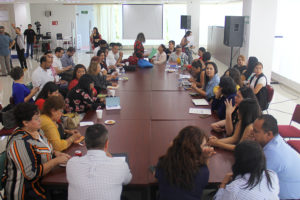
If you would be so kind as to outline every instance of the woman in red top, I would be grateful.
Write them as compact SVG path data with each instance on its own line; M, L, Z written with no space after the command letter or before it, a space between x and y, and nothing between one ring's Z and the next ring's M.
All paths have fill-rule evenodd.
M69 84L68 89L69 91L77 85L79 80L82 75L86 74L86 68L85 66L81 64L77 64L74 69L73 74L72 80Z
M41 91L38 95L36 99L35 103L38 107L40 111L41 109L42 111L44 103L48 97L52 96L56 96L60 95L58 87L54 82L47 82Z
M134 44L134 56L135 56L139 58L143 58L145 56L144 53L144 48L143 43L145 43L146 39L145 41L145 37L143 33L139 33L137 36L137 37Z

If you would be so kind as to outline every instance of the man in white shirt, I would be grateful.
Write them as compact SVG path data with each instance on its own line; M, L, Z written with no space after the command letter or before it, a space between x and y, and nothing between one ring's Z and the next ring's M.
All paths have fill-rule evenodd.
M106 58L106 62L108 67L111 66L122 66L122 63L121 63L123 56L123 52L119 52L119 48L118 44L114 43L112 43L111 46L112 46L112 50L110 51L109 52Z
M32 74L32 80L33 88L38 87L40 87L40 91L41 91L45 84L50 81L54 82L54 77L51 72L50 74L48 71L49 70L52 63L52 61L45 56L42 56L40 60L40 66L36 68Z
M68 191L68 200L93 200L97 199L106 200L120 200L122 189L122 185L128 184L133 178L127 163L124 161L116 158L112 158L108 151L108 133L106 128L101 124L96 124L87 128L85 136L85 142L88 150L86 155L82 157L74 157L69 160L66 167L67 179L69 184Z
M52 57L54 58L53 61L53 65L52 65L55 70L57 74L60 74L67 71L71 69L72 67L71 65L64 68L62 66L61 59L64 53L64 49L60 47L57 47L55 50L55 55Z

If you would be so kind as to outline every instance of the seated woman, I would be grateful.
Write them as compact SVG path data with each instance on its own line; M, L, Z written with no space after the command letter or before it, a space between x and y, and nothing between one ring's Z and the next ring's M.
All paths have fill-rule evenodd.
M13 68L12 69L10 75L13 79L14 81L12 87L12 95L14 103L14 104L18 104L24 102L34 102L32 98L39 90L39 87L36 87L31 90L24 85L23 81L24 77L24 73L22 68L20 67L15 67Z
M239 55L237 59L237 63L236 66L235 64L233 68L238 70L240 73L241 74L245 73L247 69L246 63L246 59L245 56L241 55Z
M158 180L160 199L167 200L199 199L201 199L203 190L208 183L209 173L207 165L207 160L214 152L213 148L209 147L206 147L207 139L205 133L197 127L189 126L182 129L173 141L168 149L166 154L159 159L156 170L155 176Z
M258 61L259 60L255 57L249 57L247 65L247 69L246 72L242 73L242 76L241 74L242 81L248 80L249 78L253 73L255 66Z
M262 110L266 110L268 106L268 91L266 85L267 87L267 79L265 75L263 73L263 64L259 62L257 62L254 69L254 73L252 77L250 77L250 87L253 91L257 98L259 104Z
M116 78L117 77L116 66L112 65L108 67L106 63L106 59L105 52L104 50L100 50L98 53L99 61L98 59L99 65L100 63L101 71L102 75L106 75L106 80L108 81ZM97 60L92 60L96 62L97 62Z
M256 100L250 99L245 99L239 104L238 117L238 121L236 127L232 136L231 137L219 139L212 135L209 139L209 144L215 147L217 147L232 151L234 151L236 144L237 144L245 140L251 139L252 141L253 137L252 133L253 131L253 122L261 115L261 111L259 106Z
M198 50L198 52L199 60L203 60L203 56L206 51L207 50L203 47L200 47Z
M66 105L65 109L68 113L73 112L82 113L86 113L89 109L95 110L99 108L106 106L95 97L93 97L93 93L92 91L94 87L94 83L93 78L88 74L84 74L79 80L79 81L78 85L71 90L68 94L66 100L65 98Z
M41 183L42 177L49 173L52 169L60 164L66 164L70 157L69 155L53 150L52 146L48 141L44 134L40 129L41 127L38 107L36 105L29 103L20 103L15 108L14 114L18 127L11 136L7 144L6 150L7 154L7 167L6 176L7 176L5 188L5 196L9 199L35 199L37 200L46 199L46 192Z
M236 125L238 121L238 116L237 112L239 107L239 105L243 100L248 98L251 99L256 100L256 97L253 92L249 87L245 87L245 86L238 90L236 95L235 98L235 104L233 107L232 102L233 101L225 101L226 109L226 113L225 120L222 120L211 124L212 129L216 132L223 132L225 131L227 136L231 136L235 129Z
M225 101L230 101L234 107L235 103L236 89L236 85L232 78L228 76L223 76L220 81L219 88L219 89L216 95L213 99L211 107L212 111L215 111L219 119L223 120L224 119L225 119L226 108Z
M174 40L170 40L168 43L169 48L165 50L165 52L167 55L167 59L168 61L170 54L171 56L171 53L175 52L175 41Z
M41 112L42 112L44 103L48 97L54 96L58 96L60 95L58 86L53 82L47 82L41 91L38 95L36 99L35 103L38 107Z
M205 77L205 69L200 60L196 59L198 60L193 61L192 66L191 72L192 76L193 77L188 80L191 82L195 82L197 86L201 88L204 84L205 80L204 81Z
M41 117L40 116L41 122L41 128L43 131L48 140L52 145L54 149L58 151L62 151L66 149L75 141L81 137L80 133L76 130L64 130L63 126L59 122L62 116L63 111L65 104L64 100L62 96L52 96L47 99L44 104ZM73 135L67 138L66 137L65 133L69 134Z
M175 49L175 52L171 53L170 57L169 58L168 63L172 64L187 65L188 63L188 56L183 52L182 51L182 47L179 45L177 45Z
M257 142L253 141L244 141L237 145L234 153L235 161L234 165L232 167L232 173L227 174L222 182L218 191L214 198L216 200L250 199L261 200L269 199L275 200L279 200L279 181L276 173L266 168L266 159L263 151L261 147ZM252 152L250 157L249 152Z
M93 57L91 60L88 70L88 74L92 77L92 79L94 82L94 86L97 91L98 94L106 90L107 88L107 86L112 86L110 85L116 86L116 83L111 84L113 83L107 81L107 79L106 75L102 75L101 73L101 69L99 61L99 57Z
M155 58L154 57L153 63L156 65L165 65L167 60L167 56L165 52L166 48L165 45L161 44L158 48L158 51Z
M73 74L72 80L69 84L68 86L68 90L70 90L74 88L78 83L79 80L81 76L87 73L85 66L81 64L77 64L74 69Z
M192 83L192 85L191 87L197 91L197 92L208 100L210 100L214 97L213 88L219 84L220 80L220 79L217 73L218 73L218 69L216 64L213 62L208 62L206 63L205 76L205 80L204 84L201 89L197 87L196 83Z
M236 84L237 86L237 90L243 86L243 83L241 79L241 75L239 71L237 69L231 68L225 72L223 76L228 76L232 78Z

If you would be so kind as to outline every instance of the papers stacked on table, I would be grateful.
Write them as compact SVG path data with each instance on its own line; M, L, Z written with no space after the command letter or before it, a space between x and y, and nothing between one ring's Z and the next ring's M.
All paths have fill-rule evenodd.
M199 108L190 108L189 111L190 114L194 114L207 115L211 115L211 109Z
M82 121L84 122L80 122L80 126L89 126L94 125L94 122L92 121Z
M120 97L106 97L106 110L114 110L121 109L120 102Z
M207 99L192 99L192 103L193 101L194 105L199 106L205 106L210 104L205 100Z

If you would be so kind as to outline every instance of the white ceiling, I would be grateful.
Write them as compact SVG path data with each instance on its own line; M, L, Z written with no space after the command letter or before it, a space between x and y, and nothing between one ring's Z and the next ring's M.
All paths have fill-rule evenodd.
M109 4L114 3L185 3L189 0L0 0L0 4L15 3L26 3L24 2L32 3L36 3L55 4L57 3L62 4L60 3L69 4L97 4L102 3L100 4L107 3ZM223 3L228 2L243 1L241 0L198 0L204 3Z

